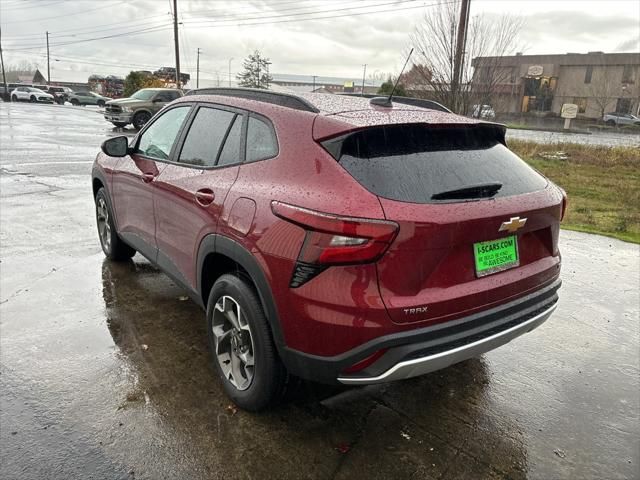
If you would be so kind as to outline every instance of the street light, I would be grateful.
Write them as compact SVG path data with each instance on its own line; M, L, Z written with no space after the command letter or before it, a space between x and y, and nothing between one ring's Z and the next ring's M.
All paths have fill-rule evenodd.
M230 88L231 86L231 63L234 58L235 57L230 57L228 61L228 84Z

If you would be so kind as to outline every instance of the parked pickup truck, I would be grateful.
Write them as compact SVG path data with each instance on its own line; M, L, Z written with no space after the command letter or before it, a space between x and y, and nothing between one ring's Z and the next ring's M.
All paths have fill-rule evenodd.
M104 118L118 127L122 128L129 124L133 124L136 129L140 129L150 120L152 116L168 103L184 95L181 90L165 88L147 88L138 91L130 97L110 101L106 103Z

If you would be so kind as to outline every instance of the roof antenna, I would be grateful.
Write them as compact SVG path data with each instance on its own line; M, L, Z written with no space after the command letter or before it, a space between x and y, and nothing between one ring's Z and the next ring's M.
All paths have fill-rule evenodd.
M375 97L370 100L370 104L373 105L385 107L391 107L393 106L392 102L392 98L400 79L413 52L415 48L412 48L409 53L402 69L396 80L396 81L390 94L388 97Z

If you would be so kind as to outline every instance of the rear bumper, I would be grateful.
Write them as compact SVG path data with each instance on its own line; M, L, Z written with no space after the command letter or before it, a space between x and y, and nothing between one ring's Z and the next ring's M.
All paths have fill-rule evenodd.
M530 294L505 304L469 316L428 327L406 331L380 337L345 353L332 357L319 357L288 349L281 352L284 362L292 373L307 379L329 383L340 383L350 385L360 385L380 383L413 377L441 369L456 363L479 355L507 343L517 337L534 329L546 321L556 308L558 299L557 291L562 281L557 279L551 283ZM343 371L382 350L385 352L373 364L356 373L346 375Z
M338 377L338 382L349 385L373 384L405 379L421 375L445 368L461 361L475 357L507 343L517 337L534 329L546 321L556 308L558 303L554 303L545 310L530 319L485 338L448 350L423 357L401 361L378 376L364 377L352 377L346 376Z

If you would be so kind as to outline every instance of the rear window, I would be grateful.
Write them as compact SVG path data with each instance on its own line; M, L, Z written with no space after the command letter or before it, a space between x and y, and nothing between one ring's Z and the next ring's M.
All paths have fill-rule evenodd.
M491 126L453 127L427 127L423 125L395 125L372 128L323 142L324 146L357 181L374 194L393 200L415 203L439 203L443 200L432 199L442 193L459 190L474 191L471 187L499 184L503 185L490 198L494 198L533 192L546 187L546 180L500 142L501 133ZM472 192L468 197L455 199L461 201L477 199Z

